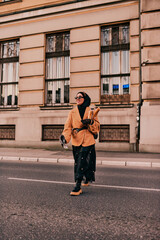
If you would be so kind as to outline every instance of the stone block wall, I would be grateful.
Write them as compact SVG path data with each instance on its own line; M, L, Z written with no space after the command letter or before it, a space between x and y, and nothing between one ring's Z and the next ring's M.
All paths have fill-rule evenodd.
M159 152L160 146L160 123L159 125L160 119L160 40L159 42L160 36L160 2L157 0L148 1L150 0L141 0L141 37L142 59L141 63L142 67L142 99L143 103L141 111L140 139L140 151L148 151Z
M44 34L39 34L37 35L25 36L20 38L20 53L19 64L20 62L19 71L19 106L39 105L43 105L44 101L44 89L45 57L45 38Z

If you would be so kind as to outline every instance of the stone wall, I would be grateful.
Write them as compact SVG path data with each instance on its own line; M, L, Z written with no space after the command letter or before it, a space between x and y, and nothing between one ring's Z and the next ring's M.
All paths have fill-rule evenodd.
M141 114L140 137L140 151L159 152L160 146L160 123L159 125L160 119L160 40L159 42L160 36L160 2L157 0L150 1L148 0L141 0L141 36L142 58L142 98L143 102Z

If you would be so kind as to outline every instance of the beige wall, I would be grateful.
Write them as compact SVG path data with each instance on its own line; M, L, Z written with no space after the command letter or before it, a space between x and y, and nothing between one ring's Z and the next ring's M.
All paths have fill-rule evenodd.
M160 4L158 0L148 1L150 0L142 0L141 3L142 12L141 17L141 21L142 31L141 29L142 38L141 42L142 48L142 99L144 100L141 111L140 140L140 151L160 152L160 129L159 125L160 119L160 56L160 46L159 42L160 34L160 12L158 11Z
M160 5L159 1L160 0L151 0L153 1L147 0L142 0L141 3L141 10L142 12L153 11L151 10L155 11L153 10L159 10L159 6L160 8L159 3Z
M142 62L149 61L149 63L151 63L160 62L160 46L156 46L152 47L148 47L143 49L142 52ZM158 71L158 68L157 69Z
M132 103L136 103L139 101L140 97L140 59L139 40L139 20L132 20L130 23L130 87L131 101Z
M142 2L142 7L141 26L142 28L141 33L142 37L141 41L142 49L142 77L143 89L142 94L144 99L148 100L155 98L155 99L160 98L159 90L160 74L159 76L160 62L160 46L159 42L160 36L160 26L159 22L160 18L160 12L151 12L149 11L154 9L157 10L157 7L158 1L152 1L152 5L150 1L143 1Z
M71 34L70 41L71 42L70 55L71 59L70 64L70 70L71 74L70 79L71 83L70 96L70 101L71 103L75 103L75 99L74 98L77 92L81 90L82 87L91 97L92 101L92 102L99 103L100 97L99 81L100 71L100 42L99 38L100 34L100 30L99 26L95 26L91 27L81 28L71 30Z
M44 103L44 85L45 63L45 35L43 34L39 34L20 38L20 55L19 60L20 64L19 69L19 104L20 106L39 105L43 105Z
M160 68L158 64L154 64L156 65L147 65L142 67L142 81L144 82L148 82L148 81L152 82L153 81L157 81L155 82L159 81L160 77L159 78L160 74Z
M144 103L143 108L142 106L142 111L141 122L144 124L141 124L141 131L140 136L141 134L140 145L140 151L146 151L155 152L159 152L160 146L160 123L159 125L160 119L160 104L158 105L154 102L152 103Z

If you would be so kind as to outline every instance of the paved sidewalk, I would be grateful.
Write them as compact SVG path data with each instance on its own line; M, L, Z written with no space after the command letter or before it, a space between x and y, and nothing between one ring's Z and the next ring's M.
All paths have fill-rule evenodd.
M73 151L67 150L49 150L43 149L21 148L0 148L0 160L19 161L43 162L46 163L74 163L72 152ZM160 168L160 153L139 153L119 152L118 152L96 151L97 159L97 165L108 166L120 166L141 167L155 167Z

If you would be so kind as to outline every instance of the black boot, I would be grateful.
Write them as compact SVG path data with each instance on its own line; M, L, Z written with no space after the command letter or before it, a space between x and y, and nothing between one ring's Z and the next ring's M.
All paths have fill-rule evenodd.
M75 188L70 192L70 195L73 196L77 196L81 194L82 192L81 185L81 181L77 181L76 184Z
M89 180L86 178L84 182L83 181L82 186L89 186Z

